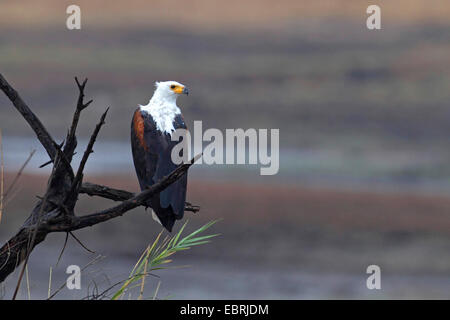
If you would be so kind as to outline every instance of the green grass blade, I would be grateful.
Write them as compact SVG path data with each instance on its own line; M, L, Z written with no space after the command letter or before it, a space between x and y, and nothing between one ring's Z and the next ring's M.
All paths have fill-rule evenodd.
M187 225L188 221L186 221L180 229L174 236L164 238L161 242L162 230L158 235L151 245L150 244L141 255L131 272L129 277L118 291L113 295L112 300L116 300L123 296L125 292L137 287L141 287L141 294L142 296L144 282L143 279L147 276L149 271L160 270L170 268L164 265L171 263L173 259L167 259L177 252L187 250L194 246L205 244L211 242L208 240L219 235L220 234L214 234L201 236L199 235L205 231L220 220L214 220L204 225L187 236L181 239L181 237ZM141 285L136 283L137 281L141 281ZM141 272L144 268L146 272Z

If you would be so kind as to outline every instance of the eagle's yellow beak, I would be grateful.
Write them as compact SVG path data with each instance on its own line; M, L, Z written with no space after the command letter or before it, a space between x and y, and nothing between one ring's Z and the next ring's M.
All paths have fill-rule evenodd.
M189 91L187 87L183 86L177 86L173 89L172 89L175 93L180 94L184 94L188 95L189 93Z

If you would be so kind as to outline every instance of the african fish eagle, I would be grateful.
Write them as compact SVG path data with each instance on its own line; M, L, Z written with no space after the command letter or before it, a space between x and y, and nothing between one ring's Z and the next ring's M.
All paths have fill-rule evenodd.
M184 119L176 103L177 97L182 94L188 94L189 92L186 86L175 81L156 82L156 88L152 97L147 105L140 105L134 113L131 126L131 140L133 160L141 191L156 183L175 169L177 165L172 162L171 153L178 141L171 141L171 135L178 128L186 129ZM182 219L184 213L187 183L187 173L185 175L161 192L150 199L147 204L151 209L153 218L170 232L176 220Z

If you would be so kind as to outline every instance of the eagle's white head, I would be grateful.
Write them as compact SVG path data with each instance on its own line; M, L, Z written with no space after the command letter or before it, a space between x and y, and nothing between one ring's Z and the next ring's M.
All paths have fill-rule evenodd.
M174 81L164 81L162 82L156 82L155 85L156 89L151 100L158 104L175 104L178 96L182 94L190 94L186 86L178 82Z
M188 94L189 92L186 86L176 81L165 81L163 82L156 82L155 85L156 89L152 97L147 105L140 105L140 109L150 114L158 129L162 132L171 134L175 130L173 122L176 116L182 113L176 104L177 97L182 94Z

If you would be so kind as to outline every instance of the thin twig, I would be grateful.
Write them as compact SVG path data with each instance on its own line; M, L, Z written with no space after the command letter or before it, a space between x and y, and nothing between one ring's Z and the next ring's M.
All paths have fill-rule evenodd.
M55 266L55 267L58 266L59 263L65 250L68 240L69 233L67 231L66 235L62 250L61 251L59 256L58 257L57 262Z
M75 79L79 92L78 100L77 101L77 105L73 116L72 123L67 135L64 151L67 156L71 160L73 155L75 154L74 151L77 145L76 132L81 112L91 104L93 100L91 100L84 104L84 90L88 79L86 78L81 84L76 76Z
M96 253L95 251L91 250L80 241L82 240L80 240L71 232L68 233L83 247L83 248L90 253L94 253L92 254Z
M81 184L82 180L83 173L85 166L90 154L93 152L93 147L99 132L102 126L104 125L106 116L109 110L108 107L101 117L99 122L96 127L93 133L87 146L81 161L76 175L72 183L71 189L67 196L71 197L65 200L71 200L69 201L74 203L69 206L73 206L76 198L78 194L79 186Z
M79 271L82 272L87 268L92 265L105 258L104 256L100 255L99 255L94 258ZM50 300L63 289L66 287L66 282L65 282L61 284L61 285L56 291L47 298L47 300Z
M52 268L50 265L49 278L48 293L48 298L50 297L52 280Z
M55 147L57 151L57 155L59 155L59 159L63 164L65 168L64 168L66 173L68 173L70 178L73 179L74 175L73 170L70 163L72 161L68 159L66 155L62 150L61 148L64 143L64 141L59 145L55 143Z
M46 192L46 193L43 200L42 200L34 230L32 235L31 240L28 244L26 251L26 255L22 269L14 292L12 300L15 300L23 277L25 268L28 262L36 237L40 224L42 216L43 209L46 204L49 193L50 192ZM55 165L53 168L49 181L51 181L54 174L60 158L58 152L56 160L55 161Z
M27 288L28 300L31 300L30 284L29 277L28 264L26 267L26 280Z
M53 163L53 160L50 160L48 161L43 164L39 166L39 168L43 168L52 163ZM63 141L58 145L55 147L60 150L61 150L62 146L64 145L65 141ZM66 161L66 166L67 164L68 162L69 164L69 168L70 166L70 162L68 158L64 158L68 161Z
M35 153L36 151L34 148L30 153L26 160L20 168L15 177L13 181L6 191L4 195L5 198L8 198L7 197L14 187L20 178L24 170Z

